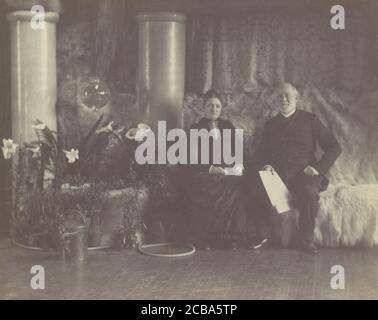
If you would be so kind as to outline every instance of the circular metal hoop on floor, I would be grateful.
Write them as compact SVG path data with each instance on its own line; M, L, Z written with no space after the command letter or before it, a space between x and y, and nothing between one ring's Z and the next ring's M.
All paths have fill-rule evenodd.
M149 244L145 245L141 244L138 246L138 250L142 253L146 255L157 257L173 258L190 256L194 254L196 250L193 244L187 243L156 243L154 244Z

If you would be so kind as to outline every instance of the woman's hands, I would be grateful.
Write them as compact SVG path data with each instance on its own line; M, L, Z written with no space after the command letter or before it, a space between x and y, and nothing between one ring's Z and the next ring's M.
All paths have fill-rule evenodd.
M214 166L212 165L209 170L209 174L214 175L223 175L242 176L244 172L244 168L243 165L234 165L236 166L229 168L231 167L222 168L224 167Z

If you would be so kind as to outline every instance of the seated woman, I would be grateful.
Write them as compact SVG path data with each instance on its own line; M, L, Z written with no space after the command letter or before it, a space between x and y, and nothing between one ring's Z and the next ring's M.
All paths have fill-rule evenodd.
M204 96L204 109L205 117L189 129L201 129L214 130L214 136L209 139L209 164L188 165L186 171L186 175L185 179L186 183L185 202L190 226L191 240L204 248L209 248L214 245L221 244L234 248L238 245L245 243L249 235L245 205L245 188L243 187L244 181L242 175L231 175L227 174L231 166L226 166L221 155L221 164L214 164L213 143L215 143L215 139L221 139L221 147L220 151L222 156L227 143L234 143L235 128L231 122L220 118L222 107L221 99L218 93L213 90L209 90ZM231 141L223 141L223 130L231 128ZM201 161L201 150L203 150L199 142L197 151L195 150ZM230 145L228 150L236 149L234 145ZM194 150L188 150L188 158Z

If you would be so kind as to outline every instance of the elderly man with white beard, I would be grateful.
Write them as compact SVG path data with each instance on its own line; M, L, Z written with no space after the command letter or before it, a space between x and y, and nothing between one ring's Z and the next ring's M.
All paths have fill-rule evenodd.
M293 197L293 204L299 211L300 246L303 251L314 254L318 252L314 242L314 235L315 221L319 208L319 192L327 189L328 181L325 175L341 153L340 145L329 129L324 126L317 116L308 112L296 108L299 95L297 89L289 83L285 83L279 88L278 97L278 104L279 114L268 121L264 127L259 156L259 169L277 172L290 191ZM315 153L318 144L325 154L318 160Z

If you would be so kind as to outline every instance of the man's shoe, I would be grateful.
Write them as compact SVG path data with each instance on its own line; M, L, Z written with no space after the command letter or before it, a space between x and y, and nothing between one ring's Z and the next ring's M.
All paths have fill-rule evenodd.
M310 254L317 254L318 252L318 250L316 246L313 241L304 241L302 242L302 246L301 248L303 252Z
M253 249L254 250L262 248L269 240L266 238L254 238L249 244L249 249Z

